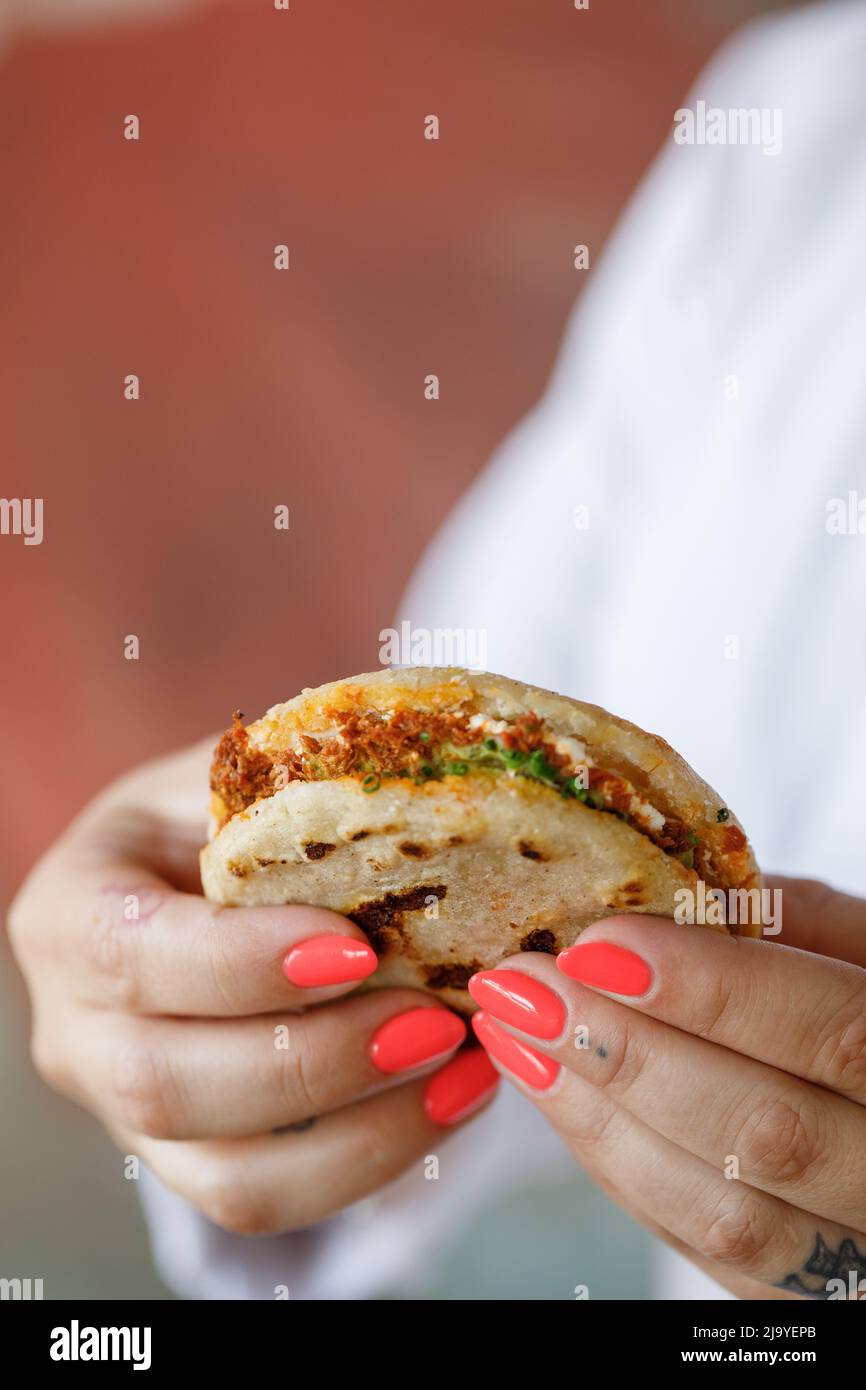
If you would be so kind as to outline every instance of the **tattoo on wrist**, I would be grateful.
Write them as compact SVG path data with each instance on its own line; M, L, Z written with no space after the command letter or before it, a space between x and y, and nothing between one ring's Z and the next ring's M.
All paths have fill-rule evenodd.
M816 1299L828 1299L841 1296L829 1287L831 1281L838 1281L848 1288L857 1289L861 1280L866 1280L866 1254L859 1250L852 1239L847 1238L842 1241L837 1252L833 1250L818 1233L812 1252L800 1270L789 1274L776 1287L789 1292Z

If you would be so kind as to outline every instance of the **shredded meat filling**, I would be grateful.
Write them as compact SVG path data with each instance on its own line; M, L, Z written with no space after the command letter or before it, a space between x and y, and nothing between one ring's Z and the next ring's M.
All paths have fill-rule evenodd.
M232 725L222 736L216 748L211 770L210 786L221 798L230 815L244 809L259 797L272 794L275 788L271 780L273 761L269 756L251 746L247 732L243 725L241 711L234 711Z
M469 711L435 712L401 708L385 718L378 711L324 712L335 734L298 735L298 747L270 755L252 747L238 711L217 746L211 770L211 788L221 798L227 818L291 782L328 780L352 773L379 778L411 777L422 782L431 760L443 746L455 750L476 746L484 741L483 731L470 723ZM695 846L695 839L681 820L669 816L658 830L641 823L631 813L632 798L638 793L632 785L610 771L590 765L588 769L588 786L604 803L596 809L618 814L669 854L684 854ZM562 777L574 772L571 761L546 737L542 721L533 712L517 716L506 729L496 735L497 743L509 752L529 756L540 753L551 770Z

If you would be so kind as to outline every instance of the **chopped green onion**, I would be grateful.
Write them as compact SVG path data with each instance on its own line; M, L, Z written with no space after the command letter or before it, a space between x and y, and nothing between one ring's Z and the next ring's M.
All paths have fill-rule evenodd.
M448 763L448 771L453 774L460 776L464 775L469 772L469 767L466 762L458 761Z
M529 756L528 769L529 774L543 781L556 781L556 771L547 760L541 749L537 749Z
M364 778L362 782L362 788L364 792L369 793L378 789L381 785L380 778L374 773L369 773Z
M425 742L430 740L430 735L429 731L421 731L419 735L420 740Z
M520 750L515 749L513 750L503 750L501 755L507 767L512 768L516 768L522 766L527 760L528 755Z
M498 747L497 741L493 738L487 738L484 742L484 747L490 751L496 751Z

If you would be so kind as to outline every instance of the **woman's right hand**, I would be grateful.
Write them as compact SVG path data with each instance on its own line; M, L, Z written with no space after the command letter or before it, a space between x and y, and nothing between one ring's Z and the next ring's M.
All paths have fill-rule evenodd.
M441 1142L442 1134L482 1108L497 1089L497 1073L478 1047L455 1054L467 1030L460 1019L432 998L411 990L383 990L350 997L376 959L361 930L335 913L306 906L221 908L200 897L197 854L206 832L201 808L211 741L143 766L100 794L36 866L12 906L9 921L13 950L28 983L33 1009L32 1051L36 1068L47 1082L97 1115L125 1154L136 1155L164 1182L222 1228L239 1233L277 1232L309 1226L379 1189Z

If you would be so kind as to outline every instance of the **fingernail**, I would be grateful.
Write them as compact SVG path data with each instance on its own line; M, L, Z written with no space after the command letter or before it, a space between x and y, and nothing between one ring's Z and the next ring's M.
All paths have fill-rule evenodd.
M652 980L652 972L648 964L633 951L614 943L595 941L582 945L578 943L562 952L557 958L556 965L569 978L600 989L626 996L638 996L647 992Z
M483 1048L473 1048L463 1052L447 1064L430 1079L425 1090L424 1108L429 1120L440 1126L452 1125L468 1117L483 1106L497 1089L499 1076Z
M379 1071L390 1074L416 1067L448 1053L462 1043L466 1036L466 1026L460 1017L449 1010L437 1007L420 1007L393 1017L385 1022L372 1037L369 1049L370 1058Z
M375 953L369 945L351 937L327 934L302 941L287 954L282 964L283 973L292 984L306 988L325 987L363 980L375 971L378 961Z
M520 1080L535 1090L546 1091L553 1084L560 1070L558 1063L510 1035L482 1012L477 1012L472 1019L473 1029L484 1049Z
M525 972L506 969L479 972L470 978L468 988L473 999L489 1014L534 1036L548 1040L558 1037L565 1027L566 1011L564 1003L553 990Z

